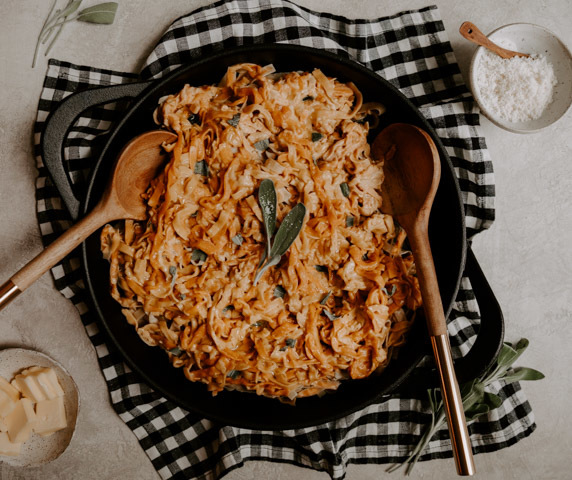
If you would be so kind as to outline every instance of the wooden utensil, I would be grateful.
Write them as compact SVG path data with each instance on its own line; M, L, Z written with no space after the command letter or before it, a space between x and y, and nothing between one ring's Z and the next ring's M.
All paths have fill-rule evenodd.
M490 50L494 53L505 59L509 59L515 56L528 57L531 55L523 53L512 51L499 46L493 42L476 27L473 23L466 21L460 27L459 31L462 36L468 40L480 46L482 46Z
M473 475L475 471L471 445L466 423L462 401L454 369L446 323L428 236L429 216L440 178L440 160L436 146L428 134L415 126L407 124L392 124L381 132L372 144L372 154L375 159L384 161L384 173L385 177L382 194L382 211L395 217L400 226L406 231L414 258L422 296L424 309L438 372L440 376L441 390L448 422L457 471L461 475Z
M165 142L174 142L178 136L170 132L155 130L144 133L128 143L119 155L111 178L101 200L88 215L74 225L14 275L0 287L0 310L81 243L91 234L104 224L114 220L125 219L144 220L146 216L146 208L142 199L142 195L164 161L163 151L161 145Z

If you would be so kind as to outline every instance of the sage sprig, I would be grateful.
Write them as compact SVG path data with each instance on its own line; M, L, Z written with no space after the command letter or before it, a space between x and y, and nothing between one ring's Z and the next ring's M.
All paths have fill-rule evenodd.
M254 278L254 286L258 281L267 269L279 263L281 256L285 253L295 240L301 231L306 212L306 208L302 203L298 203L284 218L274 237L274 241L272 243L272 237L276 228L277 202L274 184L271 179L266 179L261 182L258 193L259 203L261 209L266 236L266 248Z
M543 374L535 369L524 367L511 368L514 363L528 347L529 343L528 339L522 339L514 345L504 343L500 353L492 367L481 376L460 386L462 399L467 422L472 421L502 405L502 400L498 395L486 391L486 388L496 381L501 380L507 383L528 380L538 380L545 378ZM427 390L431 414L431 420L418 443L404 462L400 464L396 464L387 469L387 472L392 472L406 465L405 475L410 474L419 459L435 433L446 424L446 415L440 389L433 388Z
M99 24L113 24L118 6L117 2L105 2L80 10L78 10L83 0L68 0L67 4L61 9L56 9L57 0L54 0L37 39L31 68L35 67L40 46L51 40L44 54L48 55L52 47L59 36L64 25L75 20L85 22Z

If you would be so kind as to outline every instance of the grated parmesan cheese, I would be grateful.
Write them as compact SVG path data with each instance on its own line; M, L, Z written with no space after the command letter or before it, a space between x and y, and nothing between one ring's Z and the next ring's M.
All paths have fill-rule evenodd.
M528 57L514 57L510 59L505 59L487 50L480 59L477 70L476 83L480 94L483 107L491 112L491 114L506 121L512 122L527 121L539 118L548 105L552 102L554 88L557 82L553 67L543 55L532 55Z

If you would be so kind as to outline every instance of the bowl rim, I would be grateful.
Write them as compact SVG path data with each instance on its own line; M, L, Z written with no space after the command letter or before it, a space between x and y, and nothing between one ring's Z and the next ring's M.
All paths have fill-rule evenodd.
M471 59L469 75L471 93L481 112L487 119L497 126L513 133L523 134L536 133L546 129L557 123L560 119L566 115L572 106L572 95L567 106L561 114L548 124L535 128L520 128L511 126L514 122L503 121L492 114L483 104L478 90L475 85L476 65L477 61L482 55L486 48L480 45L474 52ZM514 22L496 28L485 36L490 37L495 34L510 27L520 26L529 27L542 30L551 36L562 46L565 53L572 63L572 52L559 36L544 26L528 22Z

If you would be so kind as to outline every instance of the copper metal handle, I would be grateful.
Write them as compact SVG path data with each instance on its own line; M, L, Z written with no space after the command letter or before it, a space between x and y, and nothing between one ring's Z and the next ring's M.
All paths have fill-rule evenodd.
M442 335L431 336L431 341L437 367L440 371L441 389L448 424L457 471L458 475L470 476L475 474L475 468L470 438L467 428L462 399L455 374L448 334Z
M21 290L14 284L12 280L9 280L0 287L0 311L10 302L17 296L21 293Z

